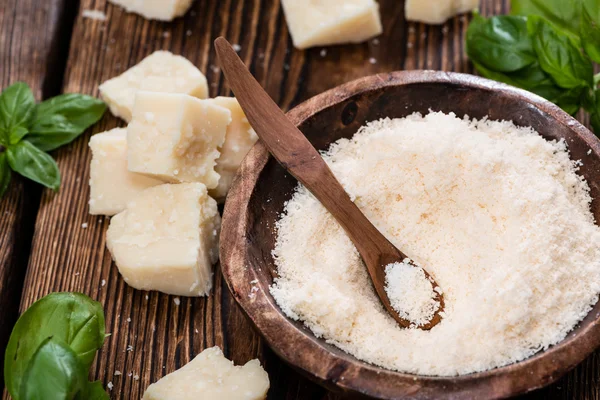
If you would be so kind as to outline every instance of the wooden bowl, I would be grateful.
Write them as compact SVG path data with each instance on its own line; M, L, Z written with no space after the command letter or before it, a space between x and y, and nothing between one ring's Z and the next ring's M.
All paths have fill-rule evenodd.
M290 198L297 183L268 153L260 141L250 152L243 163L227 200L223 218L220 253L223 272L228 285L236 300L272 349L284 360L314 380L334 391L354 396L390 399L409 397L416 399L443 399L502 398L527 392L551 383L580 362L600 345L600 302L564 341L519 363L484 372L455 377L427 377L389 371L361 361L316 337L301 323L287 319L268 291L276 271L271 253L276 238L275 223L286 202ZM486 116L495 120L510 120L520 126L531 126L547 139L565 139L573 159L585 160L580 172L588 181L593 199L600 196L600 142L590 131L556 106L536 95L492 81L465 74L425 71L411 71L376 75L354 81L314 97L290 111L288 115L318 150L326 149L335 140L351 137L366 122L386 117L403 117L415 112L426 113L430 110L456 113L460 117L482 118ZM600 204L594 200L591 211L600 222Z

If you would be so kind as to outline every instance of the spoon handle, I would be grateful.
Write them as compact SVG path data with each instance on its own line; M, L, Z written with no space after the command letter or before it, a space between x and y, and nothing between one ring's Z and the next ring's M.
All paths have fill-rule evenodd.
M215 39L215 47L225 76L251 125L264 144L277 161L299 181L310 190L313 194L336 219L348 234L368 266L377 265L381 260L373 259L383 253L396 253L394 246L377 230L352 201L321 156L304 135L286 116L255 79L232 47L223 37ZM371 275L383 278L380 268Z

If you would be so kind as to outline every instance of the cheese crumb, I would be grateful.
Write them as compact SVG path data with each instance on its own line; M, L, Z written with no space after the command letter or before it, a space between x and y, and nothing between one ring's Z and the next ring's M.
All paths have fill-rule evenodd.
M114 386L112 382L113 381L109 381L107 384L107 388L109 391L113 391L112 390Z
M88 223L82 223L81 227L83 228L81 229L87 229L88 227Z
M578 173L564 141L547 141L533 130L504 121L475 120L434 112L425 115L415 114L399 119L386 119L370 122L351 138L333 143L324 158L355 203L389 240L432 274L444 293L445 310L443 320L429 331L399 328L377 298L361 258L342 228L305 187L299 186L285 206L281 219L277 223L277 238L273 253L278 275L270 290L278 305L290 318L303 321L316 335L364 361L393 370L424 375L451 376L487 370L520 361L561 341L597 302L600 289L600 231L590 210L590 188Z
M176 298L173 299L173 300L175 304L175 305L179 306L181 302L180 303L180 299L176 297Z
M440 306L439 302L435 298L435 293L433 289L431 281L427 278L423 269L411 263L409 259L406 259L401 262L392 263L387 265L385 269L386 274L385 283L385 289L392 306L398 313L400 317L409 321L415 326L424 325L431 321L431 320Z

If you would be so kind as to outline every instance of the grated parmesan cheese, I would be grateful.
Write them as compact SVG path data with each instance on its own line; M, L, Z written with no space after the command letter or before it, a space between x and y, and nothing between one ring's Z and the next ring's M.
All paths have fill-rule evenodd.
M562 340L588 312L597 300L600 289L600 231L590 211L589 185L576 174L577 165L570 160L565 141L546 141L530 128L516 128L511 122L459 119L454 114L432 113L425 116L415 114L402 119L385 119L369 123L350 139L342 139L333 144L324 157L359 209L401 250L432 275L445 293L445 317L432 330L401 329L382 307L356 249L337 222L303 186L298 187L277 224L278 237L273 253L279 274L270 290L278 304L290 318L303 321L315 334L360 359L390 369L417 374L449 376L486 370L522 360Z
M435 300L436 295L432 286L432 282L427 278L424 271L421 267L411 264L409 259L406 259L401 262L392 263L387 265L385 269L386 274L385 285L385 289L392 306L398 313L400 317L411 322L415 327L426 324L431 321L440 306L439 302Z

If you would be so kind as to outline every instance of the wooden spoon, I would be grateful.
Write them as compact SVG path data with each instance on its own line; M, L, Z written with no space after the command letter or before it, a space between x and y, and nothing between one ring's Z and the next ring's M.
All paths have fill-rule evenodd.
M230 44L225 38L219 37L215 42L215 47L225 76L251 125L267 148L277 161L310 191L335 218L344 229L358 250L366 266L377 294L387 310L400 325L406 328L414 325L411 321L401 318L391 305L385 289L385 268L389 263L401 262L408 258L383 236L351 200L349 196L320 155L299 129L295 127L292 123L253 77ZM443 296L435 290L435 297L440 306L430 321L417 327L426 331L441 321L440 313L444 308ZM432 283L432 290L438 286L425 270L426 275Z

